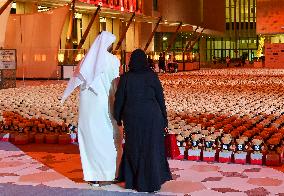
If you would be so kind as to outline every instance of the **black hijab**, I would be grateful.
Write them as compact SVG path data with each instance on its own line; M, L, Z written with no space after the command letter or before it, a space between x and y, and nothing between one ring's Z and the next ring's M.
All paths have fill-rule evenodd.
M130 71L145 71L150 70L150 68L148 64L147 57L147 56L144 51L140 49L137 49L133 51L130 58L129 64L128 66Z

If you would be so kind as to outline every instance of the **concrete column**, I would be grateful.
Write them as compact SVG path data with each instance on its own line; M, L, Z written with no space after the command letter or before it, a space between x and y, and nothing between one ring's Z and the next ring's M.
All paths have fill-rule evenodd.
M119 28L119 36L118 40L119 40L123 32L126 27L126 22L122 21L118 24L120 25ZM121 48L122 50L126 50L126 38L125 38L122 43Z
M200 46L200 60L201 64L204 63L205 63L206 59L206 38L202 38L201 36L200 40L199 44L200 42L199 48Z
M113 33L113 19L111 18L106 18L106 31Z
M16 14L26 14L37 13L38 8L37 7L37 3L29 2L16 2Z
M138 48L142 48L141 41L141 34L145 32L142 32L141 29L141 23L139 22L134 22L133 20L133 22L130 26L127 32L126 37L126 50L127 52L131 52L136 49Z
M117 44L119 39L120 39L120 34L121 30L120 32L121 28L120 30L121 26L121 21L118 19L114 18L113 21L113 31L112 33L116 36L116 40L114 44L115 47L116 45Z
M143 50L152 32L153 27L154 29L155 24L153 24L142 22L144 23L140 23L140 44L142 48ZM155 51L154 50L154 36L147 50L147 52Z
M97 16L92 26L88 35L84 44L82 48L88 50L94 41L97 36L99 32L100 26L99 21L99 17ZM82 29L83 35L92 17L92 15L90 14L82 14Z
M126 52L132 52L134 50L135 46L135 23L132 23L129 28L127 32L125 40L126 42Z
M88 25L90 19L89 18L89 14L82 14L82 29L83 35ZM89 39L89 34L86 39L84 44L83 44L82 48L87 49L89 49L89 44L90 46Z
M80 27L80 21L81 23L80 19L78 19L76 25L75 29L76 27L77 29L77 42L79 46L79 43L81 39L81 38L83 35L82 36L83 31L82 33Z
M61 49L65 49L66 39L68 29L70 17L70 12L69 12L66 18L66 20L63 27L61 35L60 44L61 48L60 46Z
M141 35L143 32L141 30L141 23L139 22L135 22L134 27L134 40L135 40L134 44L134 48L133 50L138 48L142 48L143 50L141 43Z

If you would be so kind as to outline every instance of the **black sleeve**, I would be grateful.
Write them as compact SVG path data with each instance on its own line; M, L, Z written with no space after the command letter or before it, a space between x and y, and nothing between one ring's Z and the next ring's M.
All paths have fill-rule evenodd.
M122 124L122 114L125 102L125 93L126 79L125 75L122 75L120 78L117 88L117 90L115 94L114 109L114 118L117 122L117 123L120 127Z
M155 96L158 103L162 112L163 118L164 116L165 123L165 127L169 126L168 125L167 114L165 102L163 90L162 86L158 77L155 73L154 76L154 82Z

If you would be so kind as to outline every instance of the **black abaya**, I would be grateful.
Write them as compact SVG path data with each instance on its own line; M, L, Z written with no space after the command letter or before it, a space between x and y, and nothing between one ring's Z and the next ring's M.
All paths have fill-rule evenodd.
M140 59L141 51L138 51L138 58L134 59L132 58L136 56L132 54L130 63L136 63L134 64L130 64L130 72L123 75L121 77L116 94L114 107L115 118L119 125L122 120L125 128L125 141L124 152L120 168L119 180L125 181L127 189L135 189L138 191L147 192L151 192L159 190L164 182L172 179L166 156L164 142L164 129L167 125L167 117L163 91L157 75L150 69L143 65L144 61L144 55L142 60Z

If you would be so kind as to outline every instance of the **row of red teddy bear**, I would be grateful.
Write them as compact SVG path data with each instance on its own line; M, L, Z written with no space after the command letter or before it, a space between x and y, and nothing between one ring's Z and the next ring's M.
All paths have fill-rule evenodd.
M227 117L223 115L218 117L212 114L213 115L201 115L194 119L199 122L204 116L207 120L211 119L215 119L210 121L212 127L207 127L203 124L199 124L199 128L198 132L199 132L203 135L209 135L209 133L213 131L212 138L220 137L220 131L226 134L230 134L234 139L241 137L247 140L251 140L257 136L266 144L278 146L284 145L283 136L284 138L284 129L282 128L280 129L272 125L271 127L265 128L263 123L264 121L268 122L267 119L271 119L275 118L272 115L266 116L267 118L261 116L257 116L251 119L245 118L237 119L235 116ZM178 134L176 139L181 142L190 135L197 131L192 129L192 126L188 126L183 126L178 124L174 124L174 126L170 126L170 130L174 133ZM194 118L184 118L187 124L195 124L191 122ZM222 127L217 124L221 124L222 121ZM179 122L184 121L179 118L180 120ZM280 116L276 121L281 118ZM269 124L265 124L266 127ZM188 127L191 129L188 131ZM259 122L259 124L255 124ZM212 123L216 123L215 125ZM177 131L175 130L177 127Z
M1 118L0 123L0 137L1 141L8 141L13 142L17 144L24 144L36 142L37 143L56 143L67 144L71 142L76 142L76 127L70 124L68 126L64 123L60 124L43 119L39 118L39 119L34 118L30 119L23 118L22 116L16 113L12 112L4 112L3 115L4 118Z
M242 163L263 164L263 158L266 157L266 164L273 165L277 165L281 164L281 159L283 158L284 144L284 131L282 134L282 141L281 145L278 144L276 139L272 136L265 144L260 136L256 136L251 139L245 136L241 136L237 138L233 138L230 134L223 134L222 138L219 131L217 134L210 134L206 136L199 133L194 133L188 138L184 141L177 141L177 147L175 147L175 137L176 138L174 134L168 136L174 141L168 142L167 147L168 151L168 155L173 158L177 158L181 159L185 158L189 160L220 161L218 162L231 162L234 156L234 163Z

